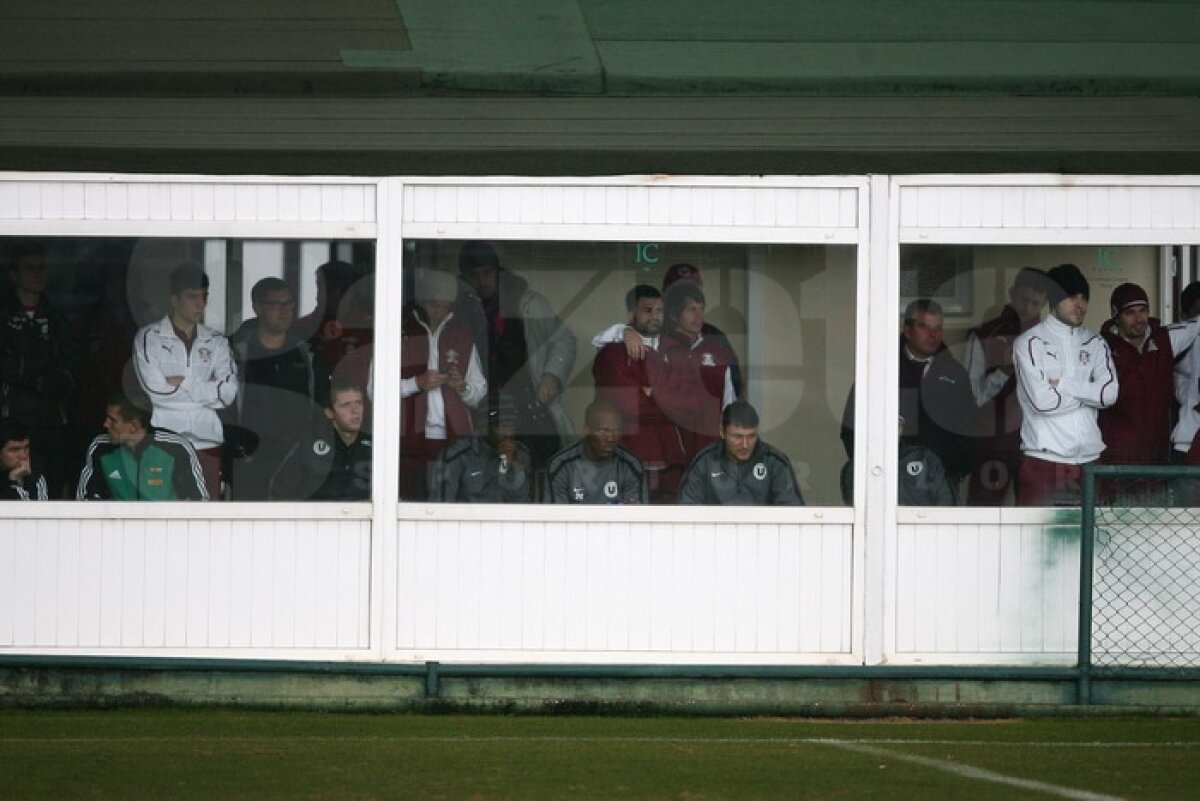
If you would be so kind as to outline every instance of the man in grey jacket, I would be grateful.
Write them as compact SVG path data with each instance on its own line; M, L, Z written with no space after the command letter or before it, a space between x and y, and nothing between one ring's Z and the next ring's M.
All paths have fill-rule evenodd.
M462 246L458 260L460 275L476 296L483 309L482 324L477 316L463 314L461 319L486 327L485 331L473 331L482 359L492 405L501 392L513 398L518 410L517 436L532 452L536 466L543 467L571 436L572 428L569 418L560 403L560 395L570 377L576 354L576 337L561 321L545 296L532 289L526 280L504 268L492 243L471 240Z
M480 503L524 503L530 501L532 465L530 451L515 439L516 409L509 400L502 396L499 403L489 408L486 434L475 433L457 440L441 454L436 464L430 495L432 501Z
M804 505L791 462L786 455L758 438L759 417L753 406L746 401L738 400L725 407L722 415L721 438L702 449L689 466L682 483L679 503L691 505L761 506L772 505Z

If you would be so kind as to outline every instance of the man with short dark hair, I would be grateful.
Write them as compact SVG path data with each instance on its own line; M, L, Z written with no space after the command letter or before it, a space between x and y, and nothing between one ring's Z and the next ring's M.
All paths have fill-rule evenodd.
M1149 315L1149 299L1145 290L1136 284L1124 283L1114 289L1110 301L1112 316L1101 328L1101 333L1109 347L1121 389L1115 403L1099 412L1098 420L1105 447L1101 461L1110 464L1165 464L1169 462L1171 446L1171 409L1173 402L1173 379L1176 357L1191 348L1200 329L1197 319L1165 326Z
M223 430L217 412L231 404L237 396L239 386L237 369L230 352L228 341L221 333L203 324L208 298L209 278L198 266L186 262L173 270L170 277L170 313L161 320L143 327L135 338L133 360L140 383L153 405L152 423L187 438L195 448L203 466L209 497L220 497Z
M548 469L548 502L558 504L646 504L649 499L643 465L635 455L621 446L622 414L612 403L596 399L587 408L585 414L584 439L560 451L551 459Z
M0 419L0 500L48 500L47 482L45 476L34 470L31 458L30 430L25 424L14 418Z
M673 417L686 407L686 388L673 386L666 378L668 373L659 350L665 308L659 291L652 286L641 284L630 289L625 298L629 326L645 343L645 353L641 359L631 358L622 342L616 341L601 346L592 366L597 399L612 404L622 415L622 445L635 455L645 467L651 500L657 503L674 503L682 471L688 460L684 435Z
M78 345L67 321L50 303L47 294L48 270L43 247L33 243L21 243L14 248L9 266L12 293L0 306L0 415L18 419L29 427L32 446L45 461L48 490L53 497L61 498L78 463L79 448L68 424L66 405L77 386L80 369Z
M516 439L517 410L510 399L501 395L489 408L486 432L461 438L443 452L436 465L430 499L434 501L477 503L521 503L530 501L533 466L530 450Z
M738 399L722 411L721 438L700 451L686 471L680 490L680 504L693 505L749 506L800 506L804 503L791 462L785 454L761 440L758 435L759 417L753 405Z
M270 498L274 500L367 501L371 499L372 462L372 439L370 433L364 431L364 392L361 387L336 378L331 386L328 404L324 410L325 424L319 428L315 436L303 437L293 445L276 474L270 488Z
M287 283L275 276L257 281L251 292L252 306L256 316L246 321L230 339L230 348L237 366L240 388L236 400L224 413L227 436L232 429L244 438L239 443L226 442L233 458L232 495L233 500L266 500L271 479L295 441L297 432L310 430L327 404L331 371L324 358L307 340L300 339L293 331L296 309L295 294Z
M141 404L123 395L114 395L107 404L104 425L106 433L96 437L89 447L76 494L77 500L210 500L197 454L189 440L180 435L151 425L151 413Z
M1081 495L1080 480L1083 465L1097 460L1105 447L1097 421L1098 410L1112 406L1117 401L1119 384L1107 342L1084 326L1091 288L1079 268L1072 264L1062 264L1048 271L1050 316L1019 336L1014 344L1014 360L1017 370L1018 392L1023 418L1021 433L1023 455L1017 487L1018 504L1025 506L1079 505Z

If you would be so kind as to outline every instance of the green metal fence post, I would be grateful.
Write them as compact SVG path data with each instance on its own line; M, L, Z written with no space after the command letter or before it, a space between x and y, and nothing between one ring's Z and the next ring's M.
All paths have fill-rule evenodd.
M1077 703L1086 705L1091 703L1091 648L1093 605L1094 539L1095 519L1095 479L1094 466L1089 464L1083 467L1082 518L1081 525L1079 599L1077 681Z

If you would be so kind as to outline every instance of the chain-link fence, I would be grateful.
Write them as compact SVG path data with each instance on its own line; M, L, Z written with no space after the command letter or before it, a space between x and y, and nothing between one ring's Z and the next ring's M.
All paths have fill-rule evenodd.
M1200 669L1200 507L1195 496L1200 492L1200 468L1098 466L1085 469L1081 579L1080 668L1096 677L1132 669Z

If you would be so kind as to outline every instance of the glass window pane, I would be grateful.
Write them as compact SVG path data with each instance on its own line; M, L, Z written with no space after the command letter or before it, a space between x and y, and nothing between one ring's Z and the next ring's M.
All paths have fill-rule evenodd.
M423 240L407 244L403 351L401 499L468 502L784 504L841 505L844 452L838 431L854 369L856 255L853 247L685 243L477 242Z
M6 443L30 440L30 459L2 456L10 479L6 497L167 500L231 499L244 500L370 499L369 380L373 334L373 244L312 242L62 237L0 240L5 265L0 337L0 418ZM330 382L356 385L357 413L338 411ZM335 243L356 257L354 264L314 259L314 246L332 253Z

